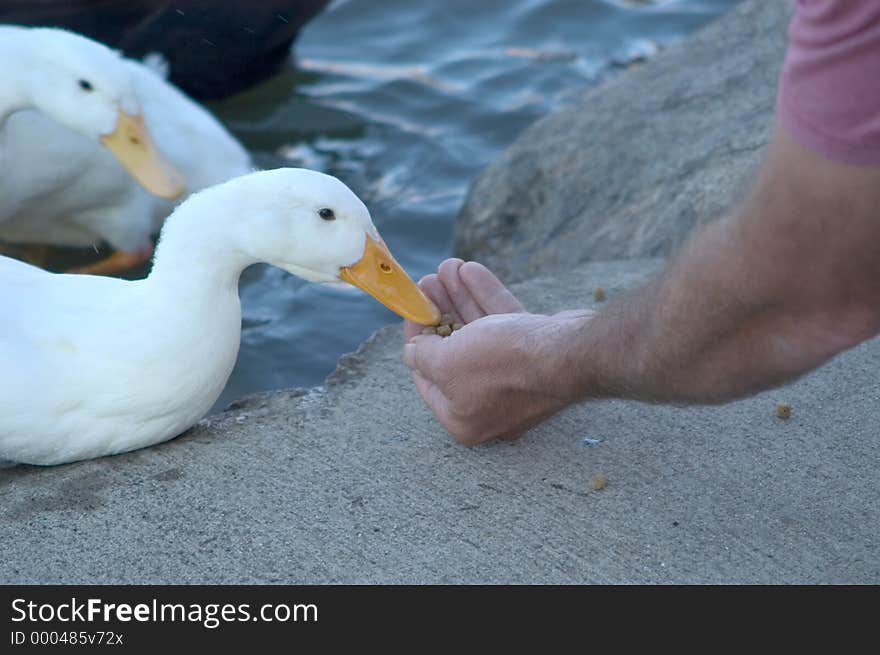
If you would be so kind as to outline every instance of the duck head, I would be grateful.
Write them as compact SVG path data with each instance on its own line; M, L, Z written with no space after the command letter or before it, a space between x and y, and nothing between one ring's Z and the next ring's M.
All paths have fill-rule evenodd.
M394 258L378 232L364 203L344 184L334 177L306 169L284 168L250 174L223 185L236 192L229 195L230 202L242 204L234 210L249 216L238 223L236 239L246 259L269 263L307 280L320 283L344 281L361 289L401 316L421 324L434 325L440 322L439 310L423 293Z
M136 95L125 66L119 54L92 40L63 30L47 28L28 29L29 61L37 64L25 78L24 84L32 106L57 122L91 139L100 142L145 189L158 196L170 199L180 196L185 190L184 178L157 151L146 127Z

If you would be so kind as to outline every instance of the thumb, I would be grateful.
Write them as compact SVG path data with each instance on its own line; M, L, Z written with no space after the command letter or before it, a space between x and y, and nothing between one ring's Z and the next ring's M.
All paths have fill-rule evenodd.
M442 337L435 335L420 335L413 338L404 345L403 356L404 363L412 370L419 373L429 380L433 380L439 364L442 360L439 350L443 341Z

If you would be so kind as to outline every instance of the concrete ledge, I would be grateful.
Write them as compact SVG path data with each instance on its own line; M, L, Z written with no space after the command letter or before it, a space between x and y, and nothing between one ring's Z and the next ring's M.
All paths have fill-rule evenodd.
M251 397L172 442L135 453L48 469L21 466L0 470L0 541L4 547L2 583L717 583L880 583L880 477L877 473L880 341L865 344L791 387L719 408L674 408L606 400L574 408L537 429L522 442L466 449L452 442L421 403L400 360L401 335L397 326L383 329L340 365L323 390L294 390ZM516 287L532 310L551 311L583 304L593 287L601 284L612 298L649 276L660 265L656 260L589 264L558 278L536 278ZM789 401L795 413L787 422L775 417L776 399ZM602 472L610 482L603 492L590 491L590 476ZM585 446L584 437L602 440Z

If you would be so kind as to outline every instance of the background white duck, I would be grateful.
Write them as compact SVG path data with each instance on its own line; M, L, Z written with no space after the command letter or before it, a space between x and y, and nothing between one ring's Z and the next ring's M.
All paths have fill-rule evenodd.
M151 237L174 206L167 198L183 194L183 179L188 191L195 191L249 172L253 167L248 153L206 109L195 103L145 65L121 57L94 41L59 30L0 27L0 70L8 86L20 89L6 105L35 108L11 113L3 124L3 93L0 89L0 239L21 243L42 243L65 246L88 246L106 241L118 251L114 256L83 271L111 273L129 268L149 258L152 247ZM149 139L151 135L158 151L180 174L174 188L162 188L130 168L135 181L96 136L97 118L89 131L82 126L82 114L106 113L106 100L116 97L129 115L142 113ZM19 64L4 72L4 51L18 53ZM32 79L29 93L17 76ZM105 102L93 102L103 88Z
M404 317L426 324L438 324L440 314L396 262L381 239L364 204L338 179L305 169L278 169L250 174L196 194L175 209L162 230L150 275L144 280L131 281L87 275L55 274L0 256L0 294L4 305L0 336L0 459L37 464L57 464L140 448L172 438L196 423L210 408L222 390L237 358L241 326L238 279L245 266L266 261L312 282L348 282L363 289Z

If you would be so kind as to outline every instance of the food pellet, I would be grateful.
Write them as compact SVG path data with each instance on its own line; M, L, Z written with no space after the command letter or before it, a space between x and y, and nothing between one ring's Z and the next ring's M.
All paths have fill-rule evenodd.
M436 334L442 337L447 337L451 335L453 331L459 330L465 326L461 323L455 322L455 317L450 314L442 314L440 318L440 323L436 326L424 327L422 331L423 335Z
M600 302L605 300L606 296L605 290L601 287L594 288L593 296L595 301Z
M595 474L591 479L591 488L595 491L599 491L605 489L607 485L607 477L603 474Z
M787 419L791 417L792 413L792 407L788 404L783 402L779 402L776 406L776 416L782 419Z

